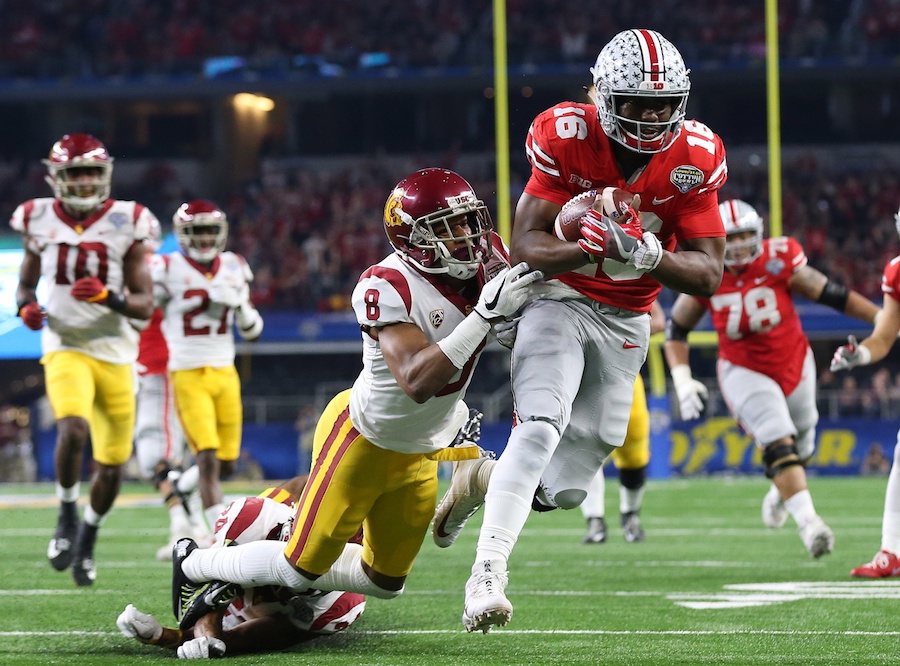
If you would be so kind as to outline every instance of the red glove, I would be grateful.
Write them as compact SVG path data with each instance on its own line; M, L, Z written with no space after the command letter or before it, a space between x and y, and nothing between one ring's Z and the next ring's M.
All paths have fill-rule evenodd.
M100 304L106 304L109 296L109 292L105 285L95 276L79 278L72 287L71 294L76 300Z
M638 215L634 214L629 215L628 223L621 225L591 208L580 220L580 227L583 238L578 241L581 248L595 262L599 259L608 258L623 263L627 263L637 249L642 238L643 232L641 221Z
M19 311L19 315L26 327L32 330L37 331L43 327L44 319L46 314L43 308L36 302L30 302L21 307Z

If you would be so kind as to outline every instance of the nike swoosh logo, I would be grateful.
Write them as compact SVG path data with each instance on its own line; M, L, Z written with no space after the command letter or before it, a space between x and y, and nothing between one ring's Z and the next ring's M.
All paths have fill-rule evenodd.
M623 349L633 349L638 348L641 346L637 344L633 344L626 340L625 340L623 344Z
M502 291L502 286L496 293L491 301L485 303L487 310L490 311L494 309L498 303L501 291Z
M451 535L445 531L446 523L449 517L452 510L453 506L451 505L450 511L447 512L443 519L436 527L436 532L439 537L445 538Z
M764 277L759 277L754 279L754 284L758 285L761 284L767 280L767 276L762 276Z
M656 197L655 196L652 200L652 205L659 205L668 201L674 198L675 195L671 195L668 197L660 199Z

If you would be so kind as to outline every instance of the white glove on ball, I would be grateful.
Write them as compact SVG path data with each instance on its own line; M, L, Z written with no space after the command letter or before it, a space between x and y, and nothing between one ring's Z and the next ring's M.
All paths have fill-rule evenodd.
M206 659L219 658L224 656L226 651L225 643L220 639L207 636L202 636L186 642L177 648L177 655L179 659Z

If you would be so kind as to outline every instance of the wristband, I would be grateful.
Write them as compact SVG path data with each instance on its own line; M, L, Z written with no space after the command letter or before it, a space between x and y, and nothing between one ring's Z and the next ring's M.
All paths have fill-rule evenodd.
M693 379L691 370L689 364L679 364L670 368L670 372L674 385L681 385L689 382Z
M487 335L490 329L490 324L480 315L476 312L467 316L447 337L436 343L456 368L462 369L476 351Z
M118 312L123 312L127 307L127 302L125 296L109 290L105 304L112 310Z
M871 352L866 345L859 344L857 347L857 352L859 360L859 365L869 365L871 362Z

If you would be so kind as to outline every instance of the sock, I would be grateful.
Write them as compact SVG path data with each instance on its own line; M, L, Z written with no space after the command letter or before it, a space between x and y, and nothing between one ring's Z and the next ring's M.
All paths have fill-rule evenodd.
M587 490L587 495L581 505L581 511L584 518L605 517L605 475L602 467L589 484Z
M371 583L362 568L361 555L363 549L361 545L348 543L337 559L328 571L317 579L314 584L317 589L326 591L341 590L352 592L367 593Z
M784 501L786 507L798 526L801 529L814 520L817 516L809 490L808 489L798 492Z
M170 533L174 536L184 536L189 533L190 523L188 516L183 504L178 502L169 507L168 511L170 520Z
M499 571L505 570L507 562L523 526L531 510L531 502L524 500L516 494L505 492L489 492L486 498L484 522L478 540L475 561L491 560L495 563L494 570Z
M640 488L632 489L620 486L619 490L620 500L620 514L640 511L645 490L645 486L642 485Z
M212 580L223 580L238 584L245 588L256 587L260 585L281 585L297 590L305 590L312 586L313 581L306 578L290 565L284 556L285 543L278 541L258 541L238 546L219 548L197 549L182 562L182 571L187 577L196 582L202 582Z
M89 505L85 507L84 514L84 521L87 525L95 527L100 527L105 521L109 513L101 515L97 513L92 506Z
M76 482L71 488L65 488L57 481L55 485L57 498L62 502L71 502L73 503L77 501L80 495L80 483Z
M203 510L207 525L212 532L217 521L225 508L223 503L217 503Z

